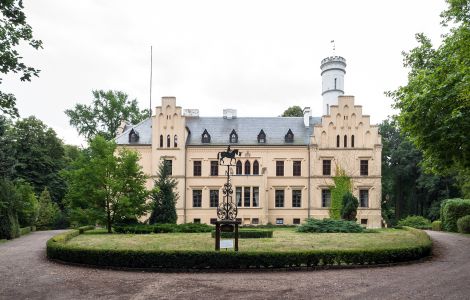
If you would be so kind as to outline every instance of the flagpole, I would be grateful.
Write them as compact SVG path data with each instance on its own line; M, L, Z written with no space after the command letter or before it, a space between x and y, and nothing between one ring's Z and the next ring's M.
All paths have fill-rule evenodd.
M150 75L150 108L149 113L151 119L152 116L152 84L153 66L153 46L151 46L151 58Z

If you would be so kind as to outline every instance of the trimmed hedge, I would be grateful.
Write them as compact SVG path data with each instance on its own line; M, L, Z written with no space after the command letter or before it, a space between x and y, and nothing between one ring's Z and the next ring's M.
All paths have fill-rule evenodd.
M31 227L22 227L24 228L20 228L20 236L22 236L27 234L31 232Z
M239 238L272 238L273 234L273 230L266 230L246 229L243 229L239 230ZM221 238L227 238L231 239L235 238L235 233L233 232L221 232ZM212 231L211 235L213 239L214 237L215 239L215 231Z
M79 234L83 234L86 230L87 231L95 229L95 226L91 225L87 225L89 226L83 226L78 228L79 232Z
M460 233L470 233L470 215L468 215L458 219L457 224L459 234Z
M441 206L441 217L442 225L444 230L449 231L457 232L457 220L462 217L470 214L470 199L448 199L443 202Z
M117 225L113 227L114 231L117 233L148 234L153 233L173 233L177 232L188 233L192 233L211 232L215 227L206 224L188 223L184 224L164 224L146 225L142 224L136 225Z
M364 228L360 225L353 221L326 219L321 220L313 218L308 218L301 226L297 227L297 232L314 233L360 233L364 232Z
M433 221L431 225L432 226L432 230L435 231L442 231L442 222L440 221Z
M407 247L388 249L342 250L317 250L282 252L259 252L199 251L161 251L157 250L115 249L104 250L70 246L65 242L80 234L78 230L73 230L53 237L47 243L47 258L67 262L105 267L167 269L230 269L263 268L317 267L386 264L409 261L428 256L431 252L431 242L426 233L412 228L406 228L414 233L420 240L419 245Z
M406 226L415 228L420 229L431 229L431 221L421 216L407 216L407 217L403 219L398 222L398 226Z

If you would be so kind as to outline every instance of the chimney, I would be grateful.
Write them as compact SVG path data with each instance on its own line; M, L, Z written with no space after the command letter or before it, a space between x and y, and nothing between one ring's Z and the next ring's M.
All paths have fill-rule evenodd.
M223 109L223 118L226 119L233 119L237 117L237 113L236 109Z
M303 109L304 121L304 125L305 127L309 127L310 125L310 120L309 120L311 116L311 109L310 107L306 107Z
M184 109L183 112L183 116L188 117L199 117L199 109Z

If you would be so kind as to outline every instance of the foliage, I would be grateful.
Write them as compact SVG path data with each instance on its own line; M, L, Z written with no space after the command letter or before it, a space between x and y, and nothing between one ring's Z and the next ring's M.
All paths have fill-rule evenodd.
M42 47L42 42L33 38L32 28L26 21L26 17L23 11L23 4L21 0L0 1L0 9L1 13L0 20L0 72L4 74L12 72L21 74L20 81L30 81L32 76L38 76L39 70L32 67L29 67L22 62L22 57L16 48L21 44L26 43L36 50ZM0 112L12 116L19 116L18 111L15 106L17 101L13 94L0 91Z
M470 143L468 143L468 132L470 132L470 84L470 49L469 42L470 38L469 5L468 0L448 0L449 8L441 14L443 18L442 24L446 26L454 24L449 33L444 36L441 44L437 48L433 47L430 39L421 33L416 35L419 46L404 54L404 66L409 68L407 85L387 94L395 100L395 108L399 109L398 121L401 128L423 154L423 165L433 173L446 175L458 173L461 185L468 184L470 177Z
M347 192L343 197L341 212L341 218L348 221L356 221L357 209L359 205L358 199L353 195L349 192Z
M334 185L331 189L331 196L330 217L332 219L339 220L341 216L342 205L343 203L343 198L347 193L351 191L351 178L347 176L345 171L339 167L337 167L335 176L333 177Z
M176 202L178 198L178 194L175 190L177 185L177 181L174 178L170 177L170 167L166 162L162 161L159 167L158 179L154 181L154 188L151 193L152 204L152 210L149 221L150 224L163 223L171 223L176 224L177 219L176 206Z
M441 216L442 226L444 230L448 231L457 232L457 220L462 217L470 214L470 199L449 199L442 203L441 210Z
M73 165L71 170L64 172L69 182L69 190L67 196L67 200L71 209L72 219L88 224L94 224L98 221L106 225L109 233L114 222L118 223L122 219L142 216L147 210L146 199L148 194L145 188L146 177L138 163L139 157L136 152L122 149L115 156L116 144L111 141L106 141L102 136L96 136L90 143L89 149L82 154Z
M14 142L17 161L15 168L16 177L22 179L31 184L36 193L39 194L47 187L54 202L60 204L65 192L66 186L64 180L59 173L65 167L63 142L57 136L54 130L35 117L31 117L20 120L13 126L11 135Z
M79 234L83 234L86 230L87 231L95 229L95 226L93 225L86 225L88 226L83 226L78 228Z
M457 220L457 224L458 232L461 233L470 233L470 215L465 215L467 216L462 217Z
M253 229L249 228L251 229L240 229L238 233L239 237L239 238L243 239L244 238L272 238L273 236L273 230L267 230ZM235 238L235 233L233 232L221 232L221 238L224 238L231 239ZM215 239L215 231L212 231L211 235L213 239L214 237Z
M395 120L391 119L386 119L379 126L379 131L382 137L382 215L389 225L395 225L397 220L410 215L422 215L434 220L439 219L439 212L440 202L446 198L459 196L459 191L454 177L426 174L421 166L422 158L421 152L412 144L404 133L400 131Z
M28 234L32 231L32 228L33 227L30 226L26 227L20 228L20 236L22 236Z
M54 228L55 222L60 216L60 210L57 204L52 201L49 191L45 188L41 194L39 198L39 214L37 220L36 225L38 229L49 229Z
M408 216L398 222L398 226L406 226L415 228L420 229L431 229L431 221L421 216Z
M431 223L431 226L432 230L437 231L442 231L442 222L437 220Z
M302 108L299 106L295 105L290 107L283 112L282 117L302 117L304 116Z
M142 224L136 225L116 225L112 227L116 233L130 233L139 234L162 233L174 233L178 232L185 233L194 233L211 232L215 227L205 224L192 223L176 224L162 224L146 225Z
M92 91L94 99L91 105L77 104L73 109L69 109L65 111L70 120L70 124L77 129L78 133L89 140L98 135L102 135L106 140L114 139L122 121L128 121L134 124L138 123L149 117L149 110L139 110L137 100L129 100L128 95L120 91L113 91L95 90Z
M295 229L299 232L308 232L329 233L338 232L353 233L357 233L364 232L364 228L360 225L355 222L351 221L330 219L325 219L321 220L312 218L308 218L303 224Z
M31 226L35 225L37 219L39 214L39 203L33 190L30 184L23 182L19 182L16 187L19 199L20 206L18 212L18 218L20 226Z
M11 126L11 122L4 117L5 116L0 115L0 178L12 179L14 174L14 168L17 162L16 160L16 156L14 144L12 141L13 140L10 133Z
M67 262L99 266L113 267L142 268L197 269L234 269L257 268L314 267L326 267L336 265L360 265L387 264L414 260L431 255L431 242L428 236L423 232L410 229L418 241L413 245L383 249L368 248L364 249L319 250L287 251L283 252L269 251L242 251L238 252L228 251L206 251L188 250L184 251L127 249L93 249L88 247L72 246L66 242L80 234L77 229L53 237L47 243L47 254L48 258Z
M20 233L17 212L19 204L19 198L15 187L12 182L5 180L0 179L0 239L11 239L19 237Z

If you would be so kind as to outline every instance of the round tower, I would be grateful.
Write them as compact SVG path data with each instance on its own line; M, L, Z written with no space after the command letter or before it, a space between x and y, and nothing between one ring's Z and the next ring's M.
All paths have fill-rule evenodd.
M326 115L330 114L330 109L331 105L337 105L339 96L344 94L344 79L346 64L346 59L340 56L331 56L322 60L321 63L322 88L323 106L323 114Z

